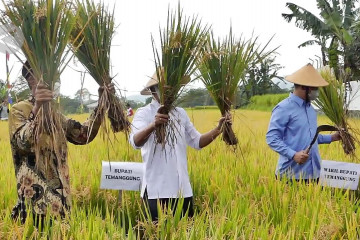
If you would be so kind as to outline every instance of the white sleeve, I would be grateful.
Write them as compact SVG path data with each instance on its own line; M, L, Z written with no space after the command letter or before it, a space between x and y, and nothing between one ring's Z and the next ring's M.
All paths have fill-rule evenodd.
M131 130L130 134L129 139L130 144L136 149L139 149L143 146L136 146L133 138L135 134L147 127L149 123L148 120L148 115L146 109L142 108L141 108L137 110L134 116L133 120L131 124Z
M193 148L199 150L201 149L199 145L200 141L201 135L196 129L193 124L190 120L184 109L183 111L183 115L185 119L185 137L187 145L188 145Z

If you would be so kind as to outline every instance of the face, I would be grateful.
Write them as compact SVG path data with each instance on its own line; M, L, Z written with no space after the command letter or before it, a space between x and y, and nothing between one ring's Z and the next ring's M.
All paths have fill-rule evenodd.
M154 99L158 101L160 104L160 99L159 95L160 97L160 92L158 87L157 85L152 87L151 86L150 90Z
M319 95L318 88L314 87L310 87L309 89L309 93L308 94L309 100L313 100L317 99Z
M37 84L37 82L35 78L31 75L27 78L27 82L29 86L29 87L31 90L35 89L35 88Z

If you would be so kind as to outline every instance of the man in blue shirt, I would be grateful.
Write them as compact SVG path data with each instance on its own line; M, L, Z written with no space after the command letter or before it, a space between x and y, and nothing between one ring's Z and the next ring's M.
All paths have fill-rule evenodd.
M282 101L273 109L271 118L266 137L267 144L280 155L275 173L278 179L284 177L291 180L292 179L298 180L302 179L307 182L313 180L317 181L320 175L321 161L318 148L318 144L328 144L334 141L340 140L340 136L338 132L331 135L319 135L317 140L308 153L306 150L316 133L317 127L317 116L316 112L310 103L318 97L318 88L329 85L314 68L310 63L291 75L286 77L286 80L295 84L294 92L290 93L289 97Z

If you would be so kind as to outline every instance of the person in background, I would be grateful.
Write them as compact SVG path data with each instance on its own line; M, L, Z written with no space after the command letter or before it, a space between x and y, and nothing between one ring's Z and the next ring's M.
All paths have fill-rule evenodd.
M0 107L0 120L8 120L9 110L8 106L8 102L7 100L3 100Z
M266 137L267 144L280 155L276 169L275 174L278 179L285 178L290 181L294 179L297 181L302 180L307 183L311 181L318 182L320 174L321 164L321 160L318 147L318 144L328 144L332 142L340 140L340 134L337 132L331 135L319 135L317 140L309 152L306 150L309 146L317 130L317 113L310 103L318 97L318 88L329 85L311 64L308 64L284 79L288 81L294 83L294 92L290 93L289 97L279 103L273 109Z
M132 109L130 104L128 103L126 104L127 110L127 117L133 116L134 112L133 114L133 109Z

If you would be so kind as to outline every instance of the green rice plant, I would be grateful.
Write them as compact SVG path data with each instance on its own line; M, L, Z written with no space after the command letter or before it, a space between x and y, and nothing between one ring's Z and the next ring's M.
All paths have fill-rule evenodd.
M29 63L31 68L31 73L38 82L47 85L50 90L54 90L55 85L60 82L60 76L69 61L69 55L72 52L66 47L68 43L76 18L72 9L73 5L69 1L63 0L40 0L36 1L26 0L16 0L8 2L2 0L5 10L0 20L9 35L14 37L14 42L16 42ZM51 102L43 105L35 118L35 147L37 155L40 148L37 143L41 135L51 133L51 141L48 146L58 155L62 152L57 143L65 140L65 135L61 124L61 119L57 113L55 103ZM21 59L17 52L13 54L21 61ZM19 32L14 32L15 28Z
M330 68L326 67L320 70L321 76L330 84L325 87L319 88L319 96L314 102L315 106L317 106L330 120L333 123L340 133L341 138L343 147L345 153L354 155L356 147L354 143L360 143L357 137L358 133L356 129L352 128L349 123L348 108L348 103L345 102L345 98L346 90L344 83L341 79L336 79L335 75Z
M257 45L258 37L247 40L244 38L237 39L233 36L231 27L229 34L222 42L220 39L216 40L212 31L208 36L206 45L202 49L197 61L197 66L199 70L199 74L200 78L208 90L214 101L220 110L223 117L224 116L229 113L233 104L239 84L247 72L249 66L258 62L270 55L274 51L265 51L270 41L262 48ZM230 123L225 123L223 127L223 140L229 145L236 145L238 141L233 131Z
M31 217L24 225L11 219L11 211L17 200L17 193L8 132L8 122L0 120L0 184L0 239L140 239L189 239L193 240L206 239L355 239L360 225L358 191L345 191L341 189L335 189L314 184L306 185L294 183L290 185L283 181L275 180L274 172L279 156L268 147L264 139L272 113L237 109L235 114L248 116L233 123L234 132L242 131L241 140L236 147L242 151L244 158L227 150L227 146L219 139L200 151L189 148L187 153L188 159L188 169L194 195L194 217L189 219L185 218L180 219L172 213L162 215L158 225L144 219L142 201L139 192L124 191L121 203L117 201L118 191L100 189L101 159L127 159L138 162L142 161L141 152L130 148L117 147L115 151L108 152L107 143L100 138L95 138L89 145L79 146L70 144L68 158L71 179L72 205L70 216L63 220L56 220L41 233L33 227ZM220 116L219 109L206 109L201 111L187 110L196 128L201 132L209 131ZM353 159L344 153L340 143L319 145L319 149L322 159L329 159L360 163L360 159ZM88 114L68 116L81 122L86 120ZM319 124L325 124L328 120L326 116L319 116ZM360 119L349 119L352 125L360 125ZM119 146L126 144L126 138L119 138ZM355 152L360 153L358 147Z
M287 93L283 93L279 94L272 94L256 95L251 97L250 100L250 104L249 104L245 107L246 109L257 110L266 111L270 111L280 102L289 96L289 94Z
M104 87L104 91L99 100L98 109L98 114L103 117L107 113L110 120L113 132L125 131L127 133L130 125L125 114L125 109L119 98L109 90L108 86L112 81L113 78L110 75L110 56L111 44L115 30L114 29L114 12L110 12L105 6L103 2L97 5L93 1L87 0L77 2L77 11L79 16L77 22L77 24L72 33L72 47L75 55L98 84Z
M179 3L178 8L175 12L168 10L167 23L165 28L159 30L160 36L160 50L156 49L155 41L152 36L152 42L157 79L159 79L160 101L161 107L158 112L160 113L167 114L176 107L173 105L180 95L183 88L190 80L190 76L196 71L195 63L200 50L204 44L206 35L208 31L208 27L203 27L197 17L187 17L183 15L183 11ZM156 141L164 147L167 141L171 146L176 141L176 137L174 124L171 120L167 123L157 127L155 131Z

